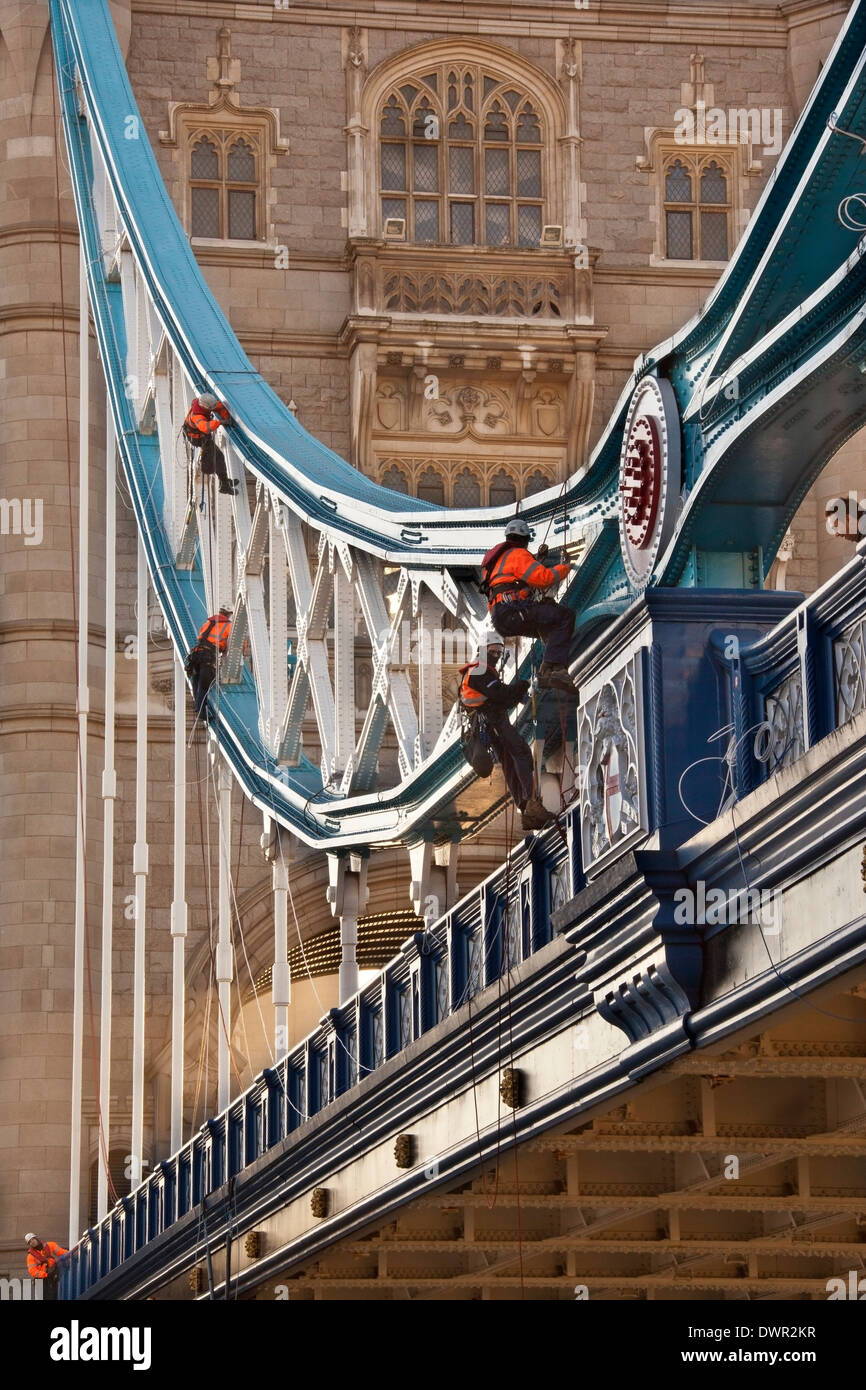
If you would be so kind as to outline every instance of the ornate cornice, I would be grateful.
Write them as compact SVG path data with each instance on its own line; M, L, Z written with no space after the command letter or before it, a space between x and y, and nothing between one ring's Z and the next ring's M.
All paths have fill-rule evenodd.
M786 47L789 20L780 13L785 6L774 4L718 4L708 13L706 7L694 2L680 5L661 0L651 4L605 3L603 10L594 2L585 10L577 10L572 0L549 0L548 5L509 3L505 0L473 0L472 13L456 13L448 0L425 0L423 8L408 4L398 12L400 29L407 34L440 31L450 34L503 38L540 37L548 39L577 37L585 41L649 42L662 36L666 42L694 46L696 39L718 39L722 28L726 47ZM361 0L357 3L329 5L327 10L295 0L285 9L276 9L272 1L243 5L243 17L252 21L333 27L364 25L367 29L394 31L395 13L378 10L374 0ZM238 8L233 0L135 0L135 14L189 15L201 18L237 18ZM838 7L828 11L834 15L840 11Z

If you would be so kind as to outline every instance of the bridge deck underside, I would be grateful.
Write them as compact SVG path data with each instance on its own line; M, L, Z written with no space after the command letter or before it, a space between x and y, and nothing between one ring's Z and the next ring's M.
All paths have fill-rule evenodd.
M826 1300L830 1278L866 1277L866 1056L861 1029L842 1020L856 1018L866 991L865 982L790 1012L786 1020L712 1055L692 1052L633 1090L627 1103L598 1111L579 1125L512 1146L510 1111L503 1105L499 1160L481 1167L469 1181L415 1198L392 1219L336 1244L312 1261L287 1266L239 1296L259 1300L575 1300ZM155 1298L208 1297L203 1264L198 1295L190 1291L189 1270L157 1292ZM212 1259L216 1296L224 1298L225 1250ZM234 1242L232 1271L243 1276L255 1262ZM258 1226L259 1254L268 1253L268 1221Z

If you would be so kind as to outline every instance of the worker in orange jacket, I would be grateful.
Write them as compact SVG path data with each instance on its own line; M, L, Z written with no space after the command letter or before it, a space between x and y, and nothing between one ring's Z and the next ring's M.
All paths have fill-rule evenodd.
M226 406L210 393L204 392L194 399L187 414L183 427L183 432L188 441L200 450L199 463L203 475L216 475L219 480L219 491L234 496L238 488L237 481L229 478L224 454L216 445L214 434L221 427L230 427L232 420Z
M558 689L572 694L576 691L567 667L574 624L574 611L544 595L568 574L572 566L566 562L547 568L526 547L531 529L522 517L510 519L505 529L505 540L488 552L483 558L484 588L487 595L491 620L497 632L504 637L521 636L542 637L545 641L544 657L538 676L538 687Z
M499 677L498 669L504 655L504 646L494 631L486 631L482 636L477 660L459 668L462 679L459 701L468 725L468 735L463 742L464 755L479 776L489 776L492 769L491 751L500 763L509 792L522 814L522 825L525 832L542 829L552 818L534 792L534 764L530 748L508 719L508 712L527 695L528 682L521 679L506 685Z
M204 713L208 693L216 677L217 657L225 653L231 629L231 609L223 606L218 613L208 618L199 631L198 640L188 655L185 668L191 680L196 713L199 717Z
M35 1233L29 1233L24 1237L27 1248L27 1270L30 1278L44 1281L43 1292L46 1299L55 1300L60 1271L59 1259L67 1254L66 1249L52 1241L43 1242Z

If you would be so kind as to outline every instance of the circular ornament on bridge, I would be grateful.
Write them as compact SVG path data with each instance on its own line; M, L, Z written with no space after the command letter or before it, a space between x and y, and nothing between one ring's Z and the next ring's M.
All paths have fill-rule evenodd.
M680 437L678 411L673 390L669 382L646 376L636 388L627 413L620 461L619 484L620 509L619 514L621 550L626 571L633 588L643 588L649 582L657 559L673 530L680 489Z

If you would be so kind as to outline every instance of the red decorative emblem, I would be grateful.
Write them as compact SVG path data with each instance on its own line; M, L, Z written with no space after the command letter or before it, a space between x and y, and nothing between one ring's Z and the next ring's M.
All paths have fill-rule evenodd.
M662 482L662 459L657 421L645 413L634 420L628 438L619 489L622 499L624 527L629 543L637 550L645 549L652 541L659 504Z

